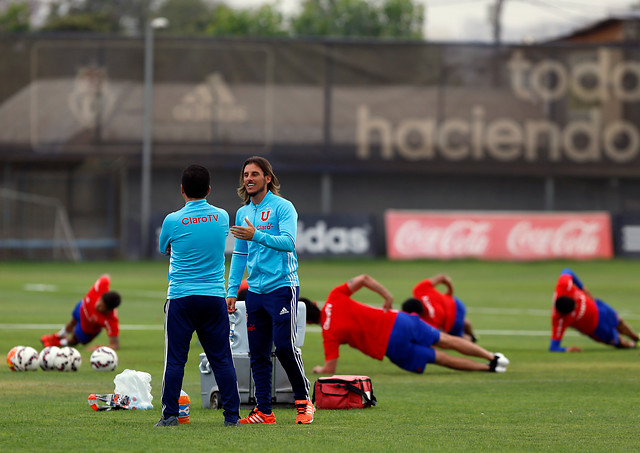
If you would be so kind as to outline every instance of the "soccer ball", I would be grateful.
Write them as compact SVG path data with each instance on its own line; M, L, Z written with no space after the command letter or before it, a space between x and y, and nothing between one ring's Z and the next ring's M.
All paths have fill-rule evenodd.
M72 347L69 347L70 356L69 354L70 359L69 370L74 371L78 371L82 363L82 358L80 352L76 349Z
M12 348L7 355L7 363L9 367L12 371L21 371L20 369L16 367L16 355L19 350L25 347L21 345Z
M39 364L41 369L47 371L54 370L55 368L54 360L60 348L56 346L50 346L43 348L39 355Z
M15 356L14 361L16 368L22 371L36 371L39 365L38 356L38 351L31 347L27 346L18 350Z
M54 359L54 370L61 371L70 371L70 358L71 352L69 347L61 347L57 352Z
M118 362L118 358L116 352L111 348L105 346L101 346L95 350L92 354L90 358L90 363L93 370L100 371L113 371L116 369Z

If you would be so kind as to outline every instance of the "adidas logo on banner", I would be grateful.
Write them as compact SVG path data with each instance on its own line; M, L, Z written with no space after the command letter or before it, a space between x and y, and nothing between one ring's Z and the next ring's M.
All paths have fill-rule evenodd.
M284 307L283 307L280 313L280 315L288 314L290 312Z
M248 113L246 108L239 105L229 86L220 73L213 73L207 77L206 81L198 85L182 97L180 103L173 108L173 117L176 121L183 122L205 122L238 123L246 122L248 118Z

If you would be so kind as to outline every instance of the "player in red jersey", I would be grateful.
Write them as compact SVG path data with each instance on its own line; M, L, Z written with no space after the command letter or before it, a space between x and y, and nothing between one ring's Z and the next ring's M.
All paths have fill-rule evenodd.
M396 365L408 371L422 374L428 362L458 370L504 372L509 362L502 354L489 352L473 343L437 330L430 326L415 315L391 310L393 298L390 292L369 275L360 275L333 289L329 295L321 311L313 302L300 297L307 307L307 323L321 323L325 356L325 365L313 367L313 373L335 373L339 356L339 345L347 344L376 359L381 360L386 356ZM364 286L384 298L384 309L372 307L357 302L350 297ZM453 349L465 355L487 359L488 363L480 363L465 357L452 356L434 347Z
M249 286L248 285L247 278L243 279L238 290L237 296L237 300L240 301L245 301Z
M72 312L72 316L68 323L57 333L42 336L41 341L44 346L73 346L79 344L86 345L96 337L104 327L109 338L109 346L113 349L119 349L119 321L116 308L120 305L121 299L119 293L109 290L110 276L106 274L99 277L83 299L79 301ZM92 349L99 347L95 345Z
M564 333L568 327L572 327L595 340L619 348L635 348L639 337L622 318L620 318L614 309L602 301L593 297L571 269L564 268L557 282L553 299L554 303L552 311L552 335L549 350L553 352L582 352L582 349L576 346L564 347L560 346ZM631 340L618 336L621 334L626 336Z
M471 324L465 317L466 309L462 301L453 295L453 287L450 277L444 274L439 274L435 276L420 282L413 289L413 297L406 300L402 306L402 310L408 313L416 313L426 322L433 327L454 336L461 337L476 343L476 338L473 332ZM447 289L446 293L442 293L435 288L440 284L444 285Z

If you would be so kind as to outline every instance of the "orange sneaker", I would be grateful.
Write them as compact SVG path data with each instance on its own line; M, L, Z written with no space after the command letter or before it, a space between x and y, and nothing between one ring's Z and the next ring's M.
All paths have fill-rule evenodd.
M49 335L45 335L41 337L41 343L42 341L44 347L55 346L61 346L60 339L60 337L56 334L51 334Z
M313 422L313 415L315 411L315 408L312 402L308 400L296 400L295 405L297 410L296 423L299 424L309 424Z
M255 407L249 414L248 416L239 420L239 423L244 424L276 424L276 419L273 413L269 414L265 414L260 411Z

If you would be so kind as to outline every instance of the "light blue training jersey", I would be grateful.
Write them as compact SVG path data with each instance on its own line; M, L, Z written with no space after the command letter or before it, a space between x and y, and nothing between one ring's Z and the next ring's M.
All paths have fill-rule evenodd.
M159 240L159 248L161 253L166 254L167 247L171 246L170 255L170 262L168 276L169 282L167 298L172 299L195 295L225 297L225 246L226 238L229 232L229 217L227 212L209 204L205 199L190 201L180 210L167 215L163 222Z
M292 203L287 200L268 191L261 203L256 206L253 201L237 210L235 224L241 226L247 226L245 220L246 216L256 229L252 241L236 239L231 262L227 295L235 298L246 268L248 275L247 280L249 291L260 294L266 294L285 286L299 286L297 271L298 263L295 248L298 215Z

